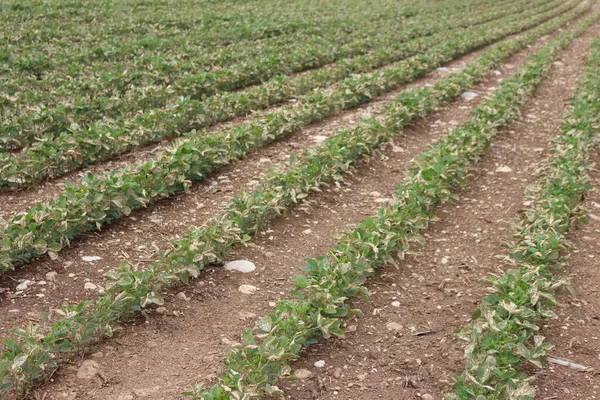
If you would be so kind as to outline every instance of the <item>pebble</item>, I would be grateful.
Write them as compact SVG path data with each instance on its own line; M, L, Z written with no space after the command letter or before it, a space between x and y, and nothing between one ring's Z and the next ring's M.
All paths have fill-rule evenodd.
M256 316L256 314L251 312L243 311L242 311L238 313L239 317L243 320L253 318L257 317Z
M394 301L390 304L394 307L398 307L396 308L400 307L400 302L398 301Z
M391 331L399 331L403 329L403 326L400 324L395 322L391 322L386 325L386 328Z
M177 293L176 297L185 301L189 301L190 300L186 295L184 292L181 292Z
M325 361L323 360L319 360L314 363L314 366L318 368L321 368L325 366Z
M318 135L313 137L313 140L317 142L324 142L327 138L327 136Z
M392 152L397 153L404 153L405 151L405 149L399 146L394 146L396 145L392 146Z
M448 257L444 257L446 256L442 257L440 261L442 265L443 264L447 264L449 261Z
M100 369L100 365L96 361L90 360L85 360L79 368L76 375L78 379L86 379L88 380L93 378L99 373Z
M53 281L55 280L57 276L57 272L53 271L46 273L46 279L49 281Z
M121 395L116 399L119 400L134 400L134 396L132 395Z
M307 379L311 377L313 375L312 372L306 369L299 369L294 372L294 376L299 379Z
M101 259L101 257L97 256L81 256L82 260L86 262L92 262L97 261Z
M84 289L89 290L96 290L98 286L91 282L86 282L84 286Z
M379 203L386 203L390 201L391 200L393 199L389 198L378 198L374 200L376 201L374 202Z
M435 70L442 72L448 72L449 70L449 68L445 67L439 67Z
M477 97L478 95L477 93L468 91L461 94L461 98L465 100L469 101Z
M505 173L509 173L513 171L512 168L511 168L507 166L501 166L497 168L496 167L496 172Z
M256 268L255 264L247 260L236 260L228 262L224 265L224 269L227 270L240 271L238 272L246 273L254 271Z
M242 293L245 294L252 294L259 290L259 288L255 286L246 284L244 284L240 286L238 290Z
M381 197L381 193L376 191L374 191L370 193L370 196L377 197Z
M312 230L311 229L307 229L302 232L302 233L307 235L312 233Z
M163 315L167 313L167 308L165 307L158 307L158 309L157 307L155 311L158 315L159 314Z
M29 285L33 283L33 282L29 280L26 280L15 287L16 291L23 291L27 290Z
M421 397L422 400L434 400L434 397L432 395L428 394L423 394Z
M333 374L334 378L339 379L341 378L342 374L342 370L341 368L337 368L335 369Z

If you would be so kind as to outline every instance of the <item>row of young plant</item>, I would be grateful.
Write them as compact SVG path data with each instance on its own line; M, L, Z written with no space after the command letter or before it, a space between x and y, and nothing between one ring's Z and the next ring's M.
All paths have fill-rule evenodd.
M491 294L485 297L474 315L475 322L458 332L458 336L469 343L464 352L468 363L462 375L455 377L454 392L448 398L464 400L469 399L500 399L533 400L536 392L520 369L526 362L542 369L545 355L552 347L539 333L538 322L557 317L550 308L555 305L557 292L567 282L559 277L560 268L566 257L562 252L570 247L566 233L580 222L587 222L581 202L592 189L592 182L589 173L594 165L590 156L596 143L600 111L600 37L593 42L586 61L584 74L570 103L557 136L549 143L550 155L543 165L538 179L526 189L525 196L531 203L513 224L514 242L510 243L507 258L510 268L505 274L489 276Z
M454 57L520 29L533 21L521 21L490 31L479 32L439 44L424 54L413 57L376 73L349 78L331 91L320 91L310 94L296 105L263 115L250 123L228 129L211 136L203 132L190 134L185 139L177 141L164 152L148 161L135 164L99 177L88 174L79 185L68 183L63 193L47 202L38 204L26 212L18 214L3 226L0 232L0 270L12 269L14 263L24 262L46 253L55 259L60 250L73 238L84 232L97 229L106 224L162 198L168 197L188 187L191 181L201 180L208 173L232 161L243 157L255 149L295 131L305 125L321 119L326 116L368 101L373 97L395 88L431 70ZM540 31L548 32L548 27L556 28L587 8L581 7L534 31L526 37L536 37Z
M301 37L329 35L334 30L342 29L346 35L359 31L366 25L382 22L396 26L399 19L404 20L402 7L390 7L390 3L378 1L366 8L361 6L356 2L341 4L337 14L332 14L328 6L319 5L318 14L311 4L293 9L286 6L288 12L285 18L281 17L282 10L276 9L278 24L284 24L279 34L275 34L256 42L256 38L232 37L227 44L211 42L209 39L212 32L202 29L205 24L189 25L189 29L179 30L154 31L149 34L125 37L121 34L103 35L75 48L72 42L61 43L49 42L32 43L28 46L23 44L19 46L20 52L5 55L6 67L18 72L23 61L39 55L46 55L44 60L36 59L37 73L50 73L65 72L82 63L86 64L84 74L89 75L90 71L102 69L111 70L117 65L125 65L125 69L131 69L132 56L136 55L135 62L141 61L141 65L147 65L149 60L157 56L164 61L160 64L170 64L170 61L186 62L175 58L178 54L196 54L194 65L209 69L215 62L212 55L217 53L204 53L208 49L218 47L219 53L224 52L230 62L243 56L250 57L258 46L267 46L289 44L293 41L302 42ZM274 16L257 9L253 4L250 8L263 15L249 17L238 9L234 11L235 18L240 20L246 29L239 34L248 31L250 19L252 24L262 23L265 18L268 24ZM455 1L435 7L425 6L429 10L424 14L436 18L441 17L440 8L449 14L466 11L462 1ZM408 19L411 23L423 22L423 13ZM345 36L336 35L326 40L347 40ZM138 54L140 45L150 53ZM478 3L485 2L491 4L490 0L480 0L471 7L478 7ZM22 72L30 73L30 62ZM216 16L217 25L223 16ZM462 7L453 9L458 2ZM177 49L177 53L170 52L171 49Z
M67 86L58 83L49 77L43 81L48 90L42 90L37 82L27 90L23 90L24 85L19 85L21 96L34 101L24 104L17 99L11 109L5 109L3 121L0 125L0 150L14 151L37 140L43 140L63 133L67 135L80 135L99 126L119 131L129 124L129 130L139 116L140 109L151 115L157 112L167 113L180 100L176 100L179 95L184 95L184 101L194 101L204 96L197 96L197 85L203 86L203 78L199 80L191 77L192 84L188 85L179 81L171 85L178 78L165 76L153 68L150 72L143 63L143 69L139 65L128 68L130 75L138 77L146 73L154 81L146 82L132 81L123 75L123 66L118 64L116 73L109 73L102 67L98 85L91 83L87 72L84 79L59 77ZM449 17L445 23L438 18L435 23L426 23L399 30L395 25L383 24L387 28L373 27L368 35L352 43L353 50L348 52L336 47L335 53L325 50L320 57L309 56L299 48L296 52L307 60L295 65L296 70L319 66L326 62L335 61L345 57L369 53L374 48L401 46L411 38L427 36L445 29L453 29L492 20L505 15L516 14L524 8L528 10L521 18L537 14L547 9L555 8L562 1L556 0L549 4L545 4L534 10L520 4L520 9L505 9L500 7L489 11ZM445 33L415 42L413 47L426 48L446 38ZM332 49L333 44L322 40L321 49ZM181 73L181 62L171 63L177 67L177 75ZM210 94L220 93L214 83ZM291 54L281 47L276 50L281 54ZM117 90L106 78L120 86ZM245 79L239 71L235 75L240 79ZM265 54L273 53L261 47ZM40 102L46 105L42 108L38 107ZM272 70L269 76L277 75ZM275 60L270 56L266 56L271 61ZM556 12L564 11L565 7ZM88 91L93 87L93 93Z
M256 190L250 193L242 192L229 202L223 213L213 218L203 227L191 229L188 235L174 243L173 250L162 256L162 260L143 269L139 265L125 264L106 274L105 294L93 301L86 300L75 305L66 304L54 313L59 318L52 323L53 315L43 316L49 325L49 332L42 336L40 326L30 325L26 328L13 330L17 338L5 342L6 351L0 360L0 389L21 391L26 390L34 380L46 377L64 360L84 350L96 341L111 335L116 324L152 304L164 304L161 295L164 289L197 276L205 266L222 261L233 246L249 241L251 235L295 202L299 202L310 193L333 179L340 179L343 172L351 168L352 163L376 150L378 146L397 133L412 120L444 105L486 74L498 63L539 37L556 29L565 21L556 20L523 35L495 45L459 73L455 73L429 87L411 89L398 96L386 106L381 118L366 120L355 129L343 131L328 139L322 147L307 150L300 164L292 163L287 170L266 176ZM510 81L505 85L520 93L524 87L512 85ZM532 62L529 70L538 65Z
M199 4L181 4L173 10L166 10L161 4L153 4L148 7L138 7L134 10L119 4L114 4L110 13L103 10L92 9L95 24L82 23L80 15L76 18L62 17L64 32L69 32L69 28L76 29L76 33L62 39L50 36L63 31L50 29L58 15L48 18L47 9L40 12L46 19L42 22L37 18L20 19L13 11L11 20L7 21L9 29L12 20L25 32L17 37L10 30L5 41L20 48L21 54L5 54L0 60L6 60L11 68L19 69L21 60L43 55L38 61L46 69L57 70L73 62L92 62L103 55L93 51L99 47L110 55L111 60L126 61L136 46L147 46L146 38L160 40L151 42L153 51L167 50L169 45L180 46L184 41L203 46L223 46L234 42L258 40L287 35L312 29L318 32L317 20L324 24L343 22L350 24L358 22L350 17L358 11L371 16L366 22L382 18L387 19L409 19L419 14L435 12L440 8L439 4L425 2L419 11L405 9L407 4L395 3L392 9L390 2L374 2L367 8L359 8L359 2L349 2L338 3L335 8L327 4L309 3L297 3L290 7L274 6L272 1L239 5L234 3L224 7L213 4L208 9ZM456 7L465 8L465 1L454 1L443 5L450 12ZM32 30L42 31L44 36L32 34ZM73 43L78 43L80 48L72 48ZM26 27L30 21L34 26Z
M27 150L18 154L0 153L0 188L11 189L38 183L50 177L56 176L120 155L136 147L174 136L179 132L192 129L197 129L276 104L292 97L302 95L316 88L324 86L333 81L339 81L353 74L367 72L416 53L427 51L435 42L428 40L399 43L379 49L365 56L344 60L330 66L293 77L282 76L243 92L228 92L200 101L188 99L182 100L165 109L140 114L130 121L119 124L98 124L74 134L64 133L54 139L51 134L46 136ZM530 20L522 20L512 24L514 28L509 31L503 30L488 39L495 40L507 32L512 33L528 28L543 19L551 17L551 14L542 14ZM308 97L322 102L321 98L330 98L329 104L335 100L335 95L346 88L338 88L337 92L321 91ZM469 49L458 46L447 60ZM366 75L350 79L357 82L374 79ZM205 137L205 132L187 134L191 138ZM296 108L288 105L282 112ZM503 25L510 24L510 20L505 20ZM307 99L300 99L300 104L305 103ZM449 34L446 41L454 36ZM479 28L470 32L480 32ZM410 60L403 65L412 64ZM422 58L418 62L428 61Z
M600 13L596 12L569 32L561 35L530 57L517 73L501 83L499 88L473 112L473 116L464 124L420 155L407 169L403 182L394 187L392 205L378 209L378 215L362 221L354 230L343 235L340 240L326 255L308 260L302 270L306 273L295 278L295 290L290 293L290 299L278 301L274 311L257 322L255 334L249 328L242 333L242 346L230 351L225 362L226 370L218 384L209 389L195 388L187 394L196 399L213 400L258 398L265 395L284 395L275 384L278 378L290 373L290 362L299 356L301 349L315 343L318 337L342 336L341 319L353 314L360 314L360 310L353 310L345 303L348 298L357 295L367 298L367 290L363 285L376 269L388 263L393 263L397 254L402 258L412 244L424 240L419 233L435 218L433 211L437 205L447 202L456 197L455 193L465 182L467 177L497 134L499 127L507 124L519 115L519 109L546 75L564 47L596 21Z

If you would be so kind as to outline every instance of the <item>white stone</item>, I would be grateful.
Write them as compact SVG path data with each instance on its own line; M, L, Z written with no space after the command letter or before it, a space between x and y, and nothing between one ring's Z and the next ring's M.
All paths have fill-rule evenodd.
M255 264L247 260L235 260L233 261L227 262L224 266L225 271L226 270L239 271L239 272L246 273L254 271L256 268Z
M84 289L89 290L96 290L98 286L91 282L86 282L84 286Z
M240 286L238 290L242 293L245 294L252 294L259 290L256 286L245 284L244 284Z
M27 290L29 285L33 283L33 282L29 280L25 280L25 281L16 286L16 291L23 291Z
M53 271L46 273L46 279L49 281L54 281L56 279L57 273L58 272Z
M325 366L325 361L323 360L319 360L314 363L314 366L318 368L321 368Z
M386 325L386 327L387 329L393 331L399 331L403 329L403 326L400 324L395 322L391 322Z
M314 136L313 139L316 142L324 142L327 138L327 136L317 135L318 136Z
M461 94L461 98L465 100L469 101L477 97L478 95L477 93L468 91Z
M390 304L394 307L399 308L400 306L400 302L398 301L394 301Z
M100 369L100 365L96 361L90 360L85 360L80 367L77 372L77 378L82 379L86 379L88 380L93 378L99 373Z
M97 261L101 259L101 257L97 256L81 256L82 260L88 262L92 262Z
M307 379L311 377L313 375L312 372L306 369L299 369L294 372L294 376L299 379Z
M513 171L512 168L511 168L507 166L501 166L497 168L496 167L496 172L503 173L509 173Z

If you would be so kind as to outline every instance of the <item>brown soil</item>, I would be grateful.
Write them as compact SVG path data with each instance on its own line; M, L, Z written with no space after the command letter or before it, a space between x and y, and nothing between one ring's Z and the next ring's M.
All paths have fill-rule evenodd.
M456 203L439 208L440 221L427 230L427 244L417 249L418 255L401 262L401 269L384 269L369 283L370 304L355 303L365 311L366 317L347 322L347 339L323 341L306 352L293 368L308 368L316 374L313 380L281 383L289 398L394 399L415 397L419 393L431 393L436 399L449 390L445 377L462 369L462 344L452 339L452 330L466 323L486 287L479 280L498 265L493 256L502 253L501 241L511 239L507 222L522 203L521 191L534 177L535 168L545 154L545 141L559 126L564 102L573 90L576 77L581 73L582 55L600 29L597 25L573 44L523 112L525 118L514 124L496 141ZM59 370L49 383L36 392L47 399L175 399L194 382L212 383L222 369L224 356L232 341L238 341L241 330L254 324L258 316L268 313L275 302L285 296L304 258L320 255L335 243L335 234L350 229L360 220L374 212L389 195L392 185L400 181L406 164L429 145L469 117L469 111L498 84L496 79L509 76L542 41L511 58L500 69L502 76L492 75L472 90L482 95L470 102L459 100L408 128L402 137L383 147L382 156L360 164L357 171L346 183L310 197L304 205L293 209L253 240L254 247L236 249L228 259L249 259L258 265L255 273L241 274L214 267L188 286L169 293L165 313L147 312L115 336L94 348L91 357L102 366L102 376L88 381L75 378L81 359ZM393 93L358 109L337 115L252 154L248 159L234 163L193 187L189 193L161 202L74 243L73 247L62 252L58 261L42 259L24 266L0 282L5 298L0 298L0 330L6 337L8 329L34 318L32 312L58 306L63 300L75 301L94 295L83 288L86 281L102 284L102 274L125 260L145 262L157 258L152 243L164 250L166 237L185 234L189 225L200 225L241 188L246 186L261 172L312 145L317 134L326 136L377 110ZM29 291L17 295L14 291L17 281L25 278L36 282ZM253 296L239 293L238 286L249 283L260 288ZM438 71L410 86L431 83L446 73ZM450 63L449 68L459 67L474 58L477 52ZM390 322L400 322L405 328L393 334L385 326ZM100 255L100 262L84 263L81 256ZM496 173L497 166L510 166L511 173ZM322 370L312 366L317 359L327 362ZM45 275L53 270L59 274L51 280ZM417 337L413 334L430 330L434 332Z

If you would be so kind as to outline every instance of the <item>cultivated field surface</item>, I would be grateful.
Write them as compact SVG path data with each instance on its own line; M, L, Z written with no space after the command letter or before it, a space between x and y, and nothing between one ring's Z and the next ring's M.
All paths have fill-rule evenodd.
M247 400L254 399L331 400L600 400L600 1L585 0L1 0L0 13L0 400Z

